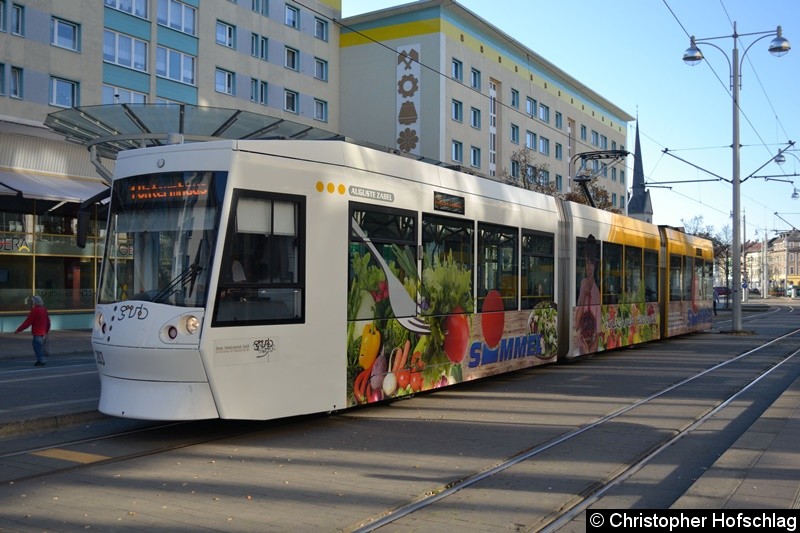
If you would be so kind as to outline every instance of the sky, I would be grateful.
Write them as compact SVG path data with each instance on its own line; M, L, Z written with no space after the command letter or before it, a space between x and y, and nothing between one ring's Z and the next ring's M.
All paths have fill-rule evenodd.
M800 229L800 201L791 198L795 186L800 187L800 162L800 24L800 2L793 0L583 0L457 0L459 4L525 45L631 115L638 116L644 175L653 202L653 223L680 226L698 217L717 234L732 228L733 99L730 83L735 21L741 67L740 112L740 193L744 238L755 241L795 227ZM342 0L343 18L410 2L394 0ZM774 35L761 38L765 32L774 32L779 24L794 49L780 58L767 52ZM720 48L697 42L706 59L693 67L681 61L692 34ZM771 159L791 141L797 141L784 155L786 162L780 166ZM635 122L629 124L627 150L634 150ZM626 175L632 178L633 157L628 158Z

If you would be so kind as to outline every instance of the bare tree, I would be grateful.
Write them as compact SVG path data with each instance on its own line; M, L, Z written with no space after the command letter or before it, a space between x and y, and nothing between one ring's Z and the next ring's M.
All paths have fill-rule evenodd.
M526 146L512 153L511 159L516 165L516 175L505 168L499 173L501 180L506 183L537 192L579 203L589 205L589 201L581 191L572 191L563 193L557 189L555 183L545 178L549 165L538 161L533 151ZM622 211L611 203L610 193L598 184L597 176L593 176L589 186L595 203L598 208L617 213Z
M555 185L545 178L549 165L538 161L533 151L526 146L512 153L511 161L516 164L516 175L505 168L500 172L501 179L506 183L521 187L533 191L558 197L560 193L556 188Z
M703 215L697 215L688 220L681 219L681 223L683 224L685 233L702 237L712 240L714 239L714 230L713 226L705 224Z

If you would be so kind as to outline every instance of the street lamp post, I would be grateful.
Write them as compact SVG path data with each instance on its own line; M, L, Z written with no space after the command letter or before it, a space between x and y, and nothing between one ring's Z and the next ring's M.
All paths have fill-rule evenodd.
M696 39L693 35L690 40L690 47L684 52L683 61L692 66L705 58L697 45L698 41L720 50L729 62L731 78L730 82L732 93L732 149L733 153L732 162L732 209L733 213L732 272L732 331L739 332L742 328L741 305L741 297L739 293L741 289L741 252L742 248L740 222L740 183L739 100L739 93L741 85L739 51L737 44L739 37L761 35L748 46L742 55L742 59L753 45L758 41L772 35L777 36L771 41L768 51L774 55L780 56L788 52L791 48L789 42L782 35L782 30L780 26L774 31L738 34L735 21L732 35ZM729 60L723 49L708 41L732 37L733 41L732 56Z

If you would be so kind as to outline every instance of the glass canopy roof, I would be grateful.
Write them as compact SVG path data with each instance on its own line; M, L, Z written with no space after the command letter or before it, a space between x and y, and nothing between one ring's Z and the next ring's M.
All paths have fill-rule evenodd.
M96 148L98 155L111 159L116 159L116 154L121 150L164 144L168 143L171 135L180 134L184 142L190 142L226 139L333 139L342 137L332 132L283 119L236 109L195 106L184 104L112 104L106 105L76 107L51 113L46 118L45 125L73 142Z

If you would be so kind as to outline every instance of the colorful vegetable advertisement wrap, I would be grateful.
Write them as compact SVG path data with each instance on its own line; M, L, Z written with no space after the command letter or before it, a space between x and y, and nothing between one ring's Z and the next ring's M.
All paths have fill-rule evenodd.
M409 263L410 249L392 245L393 258L384 257L392 273L400 279L411 298L418 303L419 316L430 328L428 335L409 331L394 317L386 290L387 284L385 274L370 255L351 248L351 277L348 302L348 401L350 406L391 398L542 363L555 357L557 348L556 307L552 302L541 302L533 309L507 312L503 310L502 295L498 290L489 291L478 314L470 312L474 307L471 282L473 273L447 255L427 258L421 280L413 279L413 262Z

